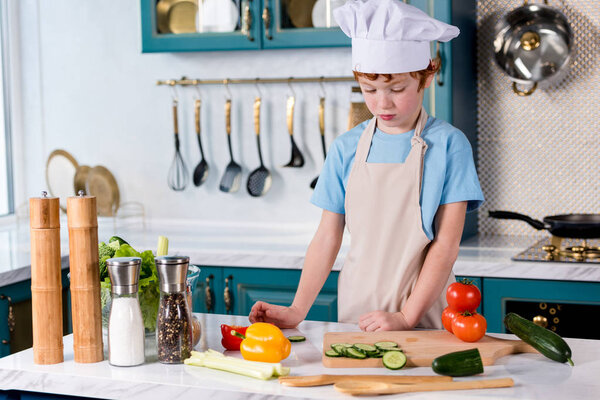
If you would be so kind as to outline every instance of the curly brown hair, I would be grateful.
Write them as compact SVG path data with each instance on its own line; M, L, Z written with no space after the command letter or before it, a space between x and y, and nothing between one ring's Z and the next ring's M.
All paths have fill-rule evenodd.
M419 80L418 92L424 88L427 80L429 76L433 75L439 71L441 67L441 62L438 58L430 60L429 65L425 69L417 71L409 72L410 76L415 79ZM364 77L372 81L377 80L379 76L383 76L386 83L392 80L392 74L365 73L361 72L353 71L354 77L358 82L358 77Z

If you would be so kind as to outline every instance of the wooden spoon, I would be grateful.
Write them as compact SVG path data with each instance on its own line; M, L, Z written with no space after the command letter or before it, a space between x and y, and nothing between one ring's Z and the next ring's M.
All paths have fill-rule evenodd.
M297 387L319 386L328 385L341 382L358 381L372 381L388 383L402 383L437 382L450 382L453 378L446 376L415 376L403 375L399 376L389 375L315 375L313 376L289 376L279 377L279 383L286 386Z
M347 381L334 384L334 388L342 393L353 395L365 395L388 394L428 391L457 390L490 388L509 387L514 386L514 381L510 378L469 381L432 382L409 384L394 384L370 381L357 382Z

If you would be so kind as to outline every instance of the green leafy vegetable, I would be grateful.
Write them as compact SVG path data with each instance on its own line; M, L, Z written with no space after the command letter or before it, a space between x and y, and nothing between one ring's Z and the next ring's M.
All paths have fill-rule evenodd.
M102 308L104 309L110 300L110 290L111 286L106 264L107 258L120 257L139 257L142 259L138 284L140 305L142 313L144 325L147 330L151 331L155 331L160 296L158 276L154 260L154 253L150 250L146 250L140 253L120 237L114 236L109 240L109 246L103 242L99 244L99 251L101 245L106 254L100 258L100 265L101 295ZM107 249L111 250L112 254L109 253Z

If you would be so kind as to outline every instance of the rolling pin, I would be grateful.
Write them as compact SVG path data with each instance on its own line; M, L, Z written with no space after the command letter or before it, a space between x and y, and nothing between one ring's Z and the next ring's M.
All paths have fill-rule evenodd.
M98 243L96 198L92 196L84 196L81 190L77 196L67 198L67 209L69 240L70 280L73 330L74 361L80 363L95 363L103 360L103 345L102 338Z
M63 326L62 303L60 230L59 205L59 199L55 197L47 197L45 190L40 198L29 198L30 212L31 279L33 351L33 359L35 364L56 364L64 361L63 348Z

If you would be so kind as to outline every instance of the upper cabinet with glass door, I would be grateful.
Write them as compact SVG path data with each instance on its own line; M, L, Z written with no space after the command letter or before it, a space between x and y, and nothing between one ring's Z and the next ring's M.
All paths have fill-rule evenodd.
M332 14L333 9L343 4L346 0L141 0L142 52L166 52L232 50L341 46L350 46L350 41L337 26Z

